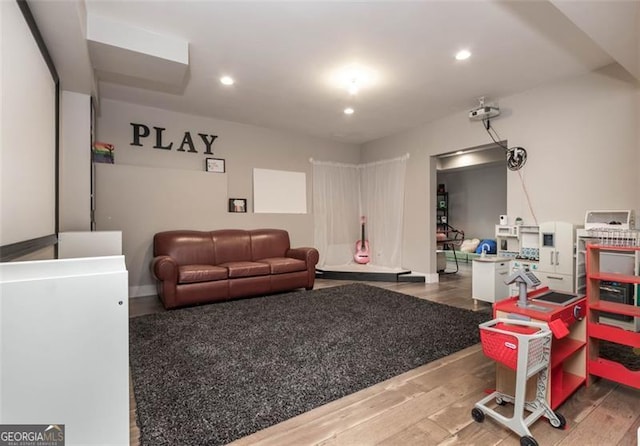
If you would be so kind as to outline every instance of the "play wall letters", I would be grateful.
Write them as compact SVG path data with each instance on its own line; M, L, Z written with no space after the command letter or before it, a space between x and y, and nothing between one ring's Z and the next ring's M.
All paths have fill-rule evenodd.
M213 155L212 148L213 143L218 136L201 133L196 134L200 137L194 139L189 131L185 132L181 142L175 150L181 152L200 153L195 147L204 145L204 154ZM143 147L142 140L150 136L151 132L149 126L137 123L129 123L132 127L132 141L129 145ZM163 139L163 133L167 128L153 127L154 132L155 142L154 149L172 150L174 146L174 141L164 144Z

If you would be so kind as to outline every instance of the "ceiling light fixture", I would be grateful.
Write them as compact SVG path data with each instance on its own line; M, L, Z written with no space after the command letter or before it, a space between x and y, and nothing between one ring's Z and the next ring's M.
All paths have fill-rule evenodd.
M235 83L234 79L229 76L223 76L220 78L220 82L224 85L229 86L234 84Z
M344 114L348 115L352 115L354 113L354 109L350 107L348 107L344 109Z
M344 89L351 95L357 94L364 89L371 87L379 83L379 74L367 67L357 64L351 64L334 70L329 74L328 79L329 83L339 88Z
M358 79L353 78L348 88L348 90L349 94L354 95L356 95L357 94L359 90L359 86L357 80Z
M454 153L457 155L461 155L465 153L465 152L461 150Z
M455 56L456 60L464 60L468 59L471 55L471 52L465 49L458 51Z

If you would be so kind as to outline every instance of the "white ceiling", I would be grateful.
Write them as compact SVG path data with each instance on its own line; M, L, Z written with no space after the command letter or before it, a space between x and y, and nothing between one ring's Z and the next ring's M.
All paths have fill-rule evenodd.
M319 2L297 1L284 2L144 1L86 1L70 0L61 2L29 1L60 72L62 88L74 91L86 90L91 83L77 75L87 68L69 55L69 49L88 55L87 45L79 46L78 40L86 31L86 13L173 38L189 41L189 67L183 82L177 86L161 86L156 81L97 72L99 98L117 100L359 144L394 133L476 106L478 96L496 100L553 80L578 75L612 63L614 59L548 1L527 1ZM378 73L379 82L353 97L328 82L333 69L355 63L366 66ZM455 61L454 53L464 47L474 54L467 61ZM233 76L237 83L230 88L220 85L218 79L223 73ZM59 26L71 13L80 24ZM341 111L348 105L356 109L354 114L346 117Z

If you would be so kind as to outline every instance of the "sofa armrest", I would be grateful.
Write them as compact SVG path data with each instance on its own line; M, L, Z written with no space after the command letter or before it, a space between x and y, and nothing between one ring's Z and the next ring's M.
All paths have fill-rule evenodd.
M158 280L163 281L170 281L176 283L178 278L178 267L177 263L174 259L169 256L158 256L153 259L151 266L151 269L153 274Z
M305 261L307 265L307 268L314 268L319 260L319 254L317 250L318 249L307 247L288 249L285 255L289 257Z

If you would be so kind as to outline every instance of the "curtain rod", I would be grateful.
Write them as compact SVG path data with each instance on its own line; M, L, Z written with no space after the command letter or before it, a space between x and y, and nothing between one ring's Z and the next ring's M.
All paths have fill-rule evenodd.
M410 154L406 152L406 154L399 157L384 160L374 161L369 163L357 164L343 163L327 161L319 161L309 157L309 162L313 164L320 165L329 165L336 166L349 167L362 168L362 167L374 165L397 161L405 161L410 158Z

